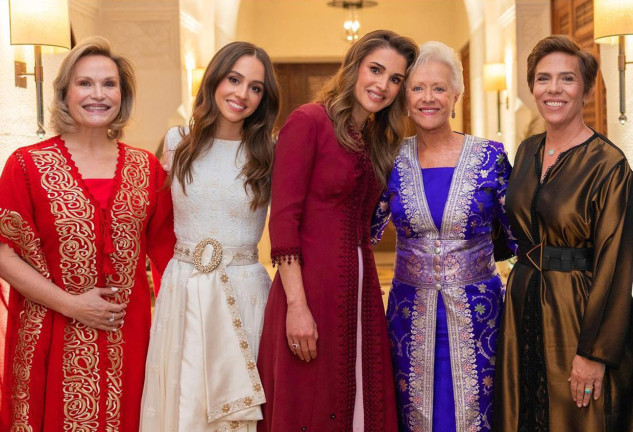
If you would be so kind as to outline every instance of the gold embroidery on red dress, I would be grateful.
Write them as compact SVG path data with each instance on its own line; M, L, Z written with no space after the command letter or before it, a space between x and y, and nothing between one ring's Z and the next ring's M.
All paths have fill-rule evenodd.
M112 237L114 241L114 251L112 256L115 272L107 277L108 286L119 288L115 296L117 303L125 303L129 301L130 290L134 286L136 265L139 259L141 239L149 205L149 190L150 169L149 158L144 152L130 148L125 149L125 161L122 173L122 184L115 197L111 211L112 225ZM122 392L123 349L123 339L121 330L107 333L108 343L107 351L111 366L107 371L108 393L107 402L106 431L111 432L118 431L120 427L120 399Z
M28 299L25 299L17 336L17 341L13 363L13 370L14 382L12 392L13 412L12 431L20 431L33 432L29 424L30 398L29 387L34 351L40 336L42 324L48 310L43 306ZM47 264L41 249L41 243L29 225L19 213L5 209L0 209L0 232L2 236L11 241L20 249L18 255L48 279L49 275Z
M95 209L71 173L68 162L57 145L53 145L30 152L34 163L41 175L41 185L47 193L59 238L60 264L63 284L68 292L79 294L87 289L94 287L97 283L95 233L94 219ZM73 320L68 320L64 333L63 372L63 397L65 414L64 431L92 431L98 429L98 420L100 391L99 380L98 331Z

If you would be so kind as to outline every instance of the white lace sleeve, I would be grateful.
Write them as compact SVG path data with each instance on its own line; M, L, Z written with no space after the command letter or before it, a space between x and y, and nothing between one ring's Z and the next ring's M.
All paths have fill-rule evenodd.
M171 127L167 132L165 136L163 147L163 152L161 158L161 164L166 172L170 172L173 162L173 158L175 150L178 145L182 139L182 136L180 131L180 127Z

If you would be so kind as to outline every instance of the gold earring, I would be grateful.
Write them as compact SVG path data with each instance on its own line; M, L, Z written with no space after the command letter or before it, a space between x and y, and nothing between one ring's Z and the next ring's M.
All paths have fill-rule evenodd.
M451 119L452 117L454 119L456 116L455 111L452 111L451 115Z

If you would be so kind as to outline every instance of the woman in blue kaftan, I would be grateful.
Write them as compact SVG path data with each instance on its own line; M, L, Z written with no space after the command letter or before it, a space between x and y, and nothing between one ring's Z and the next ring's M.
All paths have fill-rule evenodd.
M429 42L423 45L406 85L409 114L416 125L416 136L405 139L397 157L386 189L377 207L372 224L373 240L377 242L390 218L397 229L396 260L387 313L398 402L400 431L443 432L487 431L491 430L494 371L498 328L503 306L504 286L496 270L495 259L508 259L515 250L504 209L505 192L511 168L502 144L452 131L448 120L463 89L462 67L453 50L438 42ZM499 246L495 252L493 236Z

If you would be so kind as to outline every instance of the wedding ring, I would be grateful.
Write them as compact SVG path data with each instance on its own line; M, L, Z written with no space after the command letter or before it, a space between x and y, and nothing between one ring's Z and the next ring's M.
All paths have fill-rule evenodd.
M296 343L294 343L291 345L294 350L295 350L299 349L300 345Z
M110 318L107 320L111 323L115 321L115 317L113 313Z

